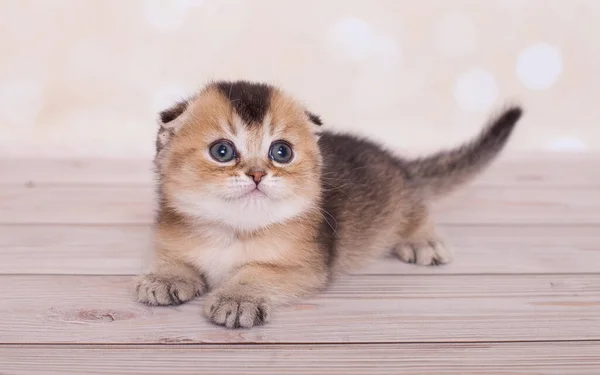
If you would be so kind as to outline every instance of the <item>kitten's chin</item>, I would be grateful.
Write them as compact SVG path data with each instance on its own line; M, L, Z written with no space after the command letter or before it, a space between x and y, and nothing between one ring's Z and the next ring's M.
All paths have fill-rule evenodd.
M250 232L262 229L275 224L279 224L302 215L309 211L314 205L313 199L295 196L283 199L273 200L265 193L255 189L236 199L224 199L195 192L180 193L174 196L173 206L181 213L205 221L217 222L238 231Z

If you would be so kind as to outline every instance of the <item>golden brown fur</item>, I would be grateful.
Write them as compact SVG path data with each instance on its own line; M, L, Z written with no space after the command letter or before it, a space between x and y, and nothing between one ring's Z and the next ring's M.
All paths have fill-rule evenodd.
M366 140L319 131L320 119L283 92L268 85L245 82L218 82L209 85L195 96L161 113L156 160L159 205L155 226L154 261L151 268L137 279L137 300L154 305L180 304L206 292L205 313L212 322L229 327L249 327L269 322L274 308L320 291L331 278L354 269L391 250L403 261L426 266L450 262L451 254L437 235L428 216L427 205L429 199L453 189L476 175L501 149L521 114L518 108L510 109L496 119L473 141L458 149L439 153L425 159L405 160L397 157ZM281 140L293 150L292 161L278 162L271 150ZM220 161L211 151L225 140L235 151L235 158Z

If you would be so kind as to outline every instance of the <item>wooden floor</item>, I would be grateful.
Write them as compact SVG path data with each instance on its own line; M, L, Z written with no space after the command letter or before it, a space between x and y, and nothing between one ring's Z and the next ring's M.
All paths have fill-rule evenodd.
M150 163L137 161L0 161L0 375L73 374L239 374L260 373L474 375L600 375L600 158L596 156L534 156L502 159L471 186L435 205L437 221L457 254L453 264L433 269L407 265L393 259L385 259L341 280L325 294L280 311L270 325L258 329L232 331L208 324L201 313L201 299L179 307L150 308L133 302L131 275L137 274L148 255L150 227L153 208Z

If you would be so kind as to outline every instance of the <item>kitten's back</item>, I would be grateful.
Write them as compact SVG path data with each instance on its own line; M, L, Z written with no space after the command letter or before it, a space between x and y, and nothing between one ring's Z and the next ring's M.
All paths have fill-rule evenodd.
M381 253L392 247L427 221L427 206L430 199L447 193L472 179L488 165L504 147L522 113L520 108L514 107L506 110L499 116L491 120L478 136L457 148L439 152L427 157L414 159L404 159L393 154L371 141L350 135L324 132L319 140L319 144L323 158L323 168L322 185L323 193L322 210L324 214L323 238L330 254L334 268L344 272L359 264L367 253Z

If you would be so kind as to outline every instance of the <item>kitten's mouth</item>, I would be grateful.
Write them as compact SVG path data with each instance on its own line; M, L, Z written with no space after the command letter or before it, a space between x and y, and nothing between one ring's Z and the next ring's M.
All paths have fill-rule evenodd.
M242 197L266 197L268 196L257 187L255 187L255 188L248 192L243 195Z

